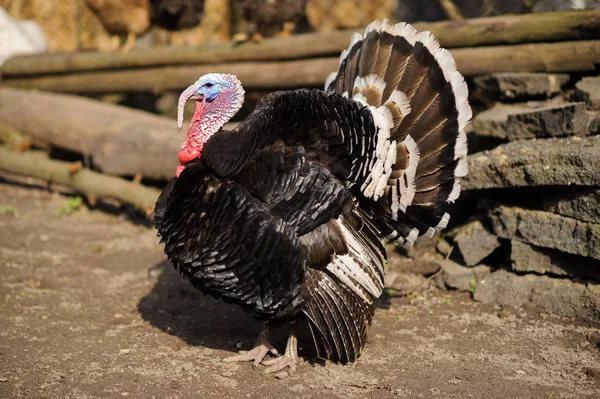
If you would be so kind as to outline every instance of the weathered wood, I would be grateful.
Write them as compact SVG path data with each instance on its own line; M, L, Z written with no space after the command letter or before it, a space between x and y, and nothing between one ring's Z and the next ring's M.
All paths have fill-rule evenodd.
M35 143L50 144L91 156L95 166L106 173L118 175L133 175L140 173L145 177L159 179L171 179L178 163L177 154L180 144L184 139L184 132L178 134L174 120L153 115L145 112L74 96L0 87L0 119L7 124L23 134L32 138Z
M600 65L600 40L592 40L588 41L577 41L550 43L536 43L506 46L456 49L451 51L456 61L459 70L465 75L469 76L500 72L589 72L596 71Z
M600 36L600 10L589 10L585 11L568 11L511 15L472 19L466 19L462 21L446 21L432 24L431 30L446 48L471 47L475 46L519 44L524 43L547 42L596 39ZM420 28L420 24L414 24Z
M51 182L71 187L87 197L96 198L112 198L132 205L143 212L148 213L153 210L154 204L160 193L157 189L146 187L140 184L131 182L118 177L110 176L83 168L71 173L72 163L50 159L46 154L40 151L13 152L0 145L0 169L11 172L42 179Z
M14 149L19 147L26 146L31 144L31 139L21 134L10 126L0 120L0 141L6 146Z
M95 52L20 56L8 60L2 67L2 75L6 77L98 70L150 67L169 65L217 64L246 61L268 61L297 59L314 57L337 56L341 50L347 47L352 30L327 33L298 35L288 38L279 38L267 39L259 43L245 43L237 46L231 43L202 45L190 47L184 46L175 46L133 51L126 53L99 53ZM600 10L587 10L529 14L525 15L507 15L458 21L448 21L432 23L416 23L415 27L420 31L428 30L435 34L443 47L450 48L524 43L529 42L548 42L600 38Z
M51 91L78 93L125 92L151 92L158 93L171 89L181 89L187 87L201 76L207 73L216 72L235 74L242 82L245 89L277 89L314 86L322 86L328 73L336 69L338 64L338 58L318 58L314 59L277 62L250 62L194 66L189 65L108 71L26 77L5 79L3 83L10 86L24 88L34 88Z
M10 86L24 88L34 88L51 91L79 93L122 92L160 92L171 89L182 89L205 73L215 72L232 73L238 76L246 89L254 90L295 88L300 87L321 87L328 74L337 68L337 57L275 62L249 62L194 66L185 65L110 71L84 72L80 73L13 78L6 78L3 83ZM557 72L594 71L600 63L600 40L588 41L528 44L509 46L502 46L455 49L451 51L456 60L458 68L464 75L478 75L499 72Z

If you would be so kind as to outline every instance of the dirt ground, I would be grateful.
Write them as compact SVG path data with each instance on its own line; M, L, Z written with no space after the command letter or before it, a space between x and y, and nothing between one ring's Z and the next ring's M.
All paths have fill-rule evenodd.
M356 364L346 366L315 360L308 336L300 342L301 360L296 374L283 379L262 375L249 364L225 364L220 361L241 347L250 348L258 333L261 324L236 308L202 295L179 277L166 261L154 231L140 220L132 220L116 207L92 211L84 207L70 216L58 216L55 211L66 203L66 198L35 185L15 184L0 178L0 254L0 398L355 398L381 398L396 397L419 398L600 398L600 337L598 329L531 309L497 308L474 302L468 294L429 288L405 297L387 297L380 303L365 353ZM285 343L283 335L278 345L282 350Z

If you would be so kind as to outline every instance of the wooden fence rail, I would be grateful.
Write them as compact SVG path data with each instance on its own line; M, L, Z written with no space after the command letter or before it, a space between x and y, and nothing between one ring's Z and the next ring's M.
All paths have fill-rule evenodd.
M173 46L134 51L123 54L119 52L111 53L90 52L20 56L9 60L2 66L2 76L7 77L24 76L87 71L150 67L170 65L197 65L260 61L288 60L318 57L337 56L347 45L352 31L340 31L324 34L306 34L285 38L267 39L259 43L247 43L237 46L231 43L211 44L196 46ZM549 42L594 39L600 38L600 10L586 10L517 15L508 15L459 21L448 21L433 23L418 23L414 26L420 31L430 31L435 34L444 48L452 48L544 42Z

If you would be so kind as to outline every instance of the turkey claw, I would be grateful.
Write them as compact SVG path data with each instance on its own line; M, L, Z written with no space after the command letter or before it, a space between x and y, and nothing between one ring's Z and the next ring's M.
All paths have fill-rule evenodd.
M256 369L260 364L269 352L274 355L278 357L279 353L274 347L269 344L261 344L249 351L241 351L236 355L223 359L223 362L238 362L253 361L253 368Z
M286 353L285 355L279 357L274 359L268 360L262 362L263 365L268 366L263 372L263 374L270 374L275 373L289 367L288 375L290 375L296 371L296 366L297 360L291 355Z

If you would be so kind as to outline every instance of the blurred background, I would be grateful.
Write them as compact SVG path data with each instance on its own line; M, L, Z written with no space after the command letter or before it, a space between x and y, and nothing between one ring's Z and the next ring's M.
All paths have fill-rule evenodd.
M125 47L147 48L158 45L173 44L198 44L227 41L240 34L251 30L267 37L289 33L324 32L361 27L376 19L388 18L392 21L404 21L409 22L486 17L512 13L525 13L564 10L589 9L599 7L598 0L457 0L453 1L427 0L376 0L370 1L348 0L233 0L58 0L54 1L32 0L1 0L0 5L8 15L2 18L36 21L46 40L48 52L71 52L81 50L110 51Z

